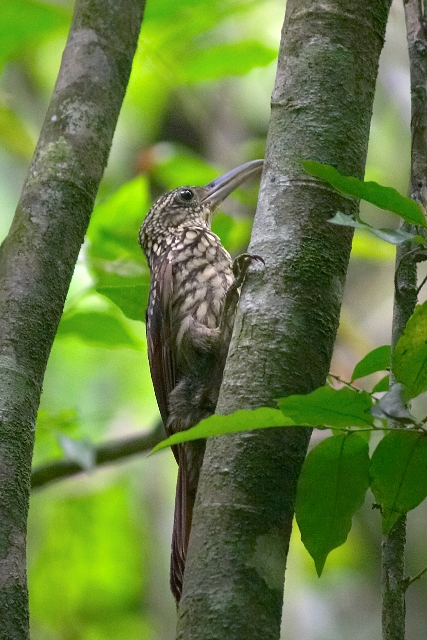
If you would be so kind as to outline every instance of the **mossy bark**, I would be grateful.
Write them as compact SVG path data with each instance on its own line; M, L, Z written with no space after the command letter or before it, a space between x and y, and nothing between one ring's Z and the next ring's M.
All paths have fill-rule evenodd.
M77 0L73 19L56 86L9 234L0 248L0 639L23 640L29 637L25 542L35 421L45 368L80 248L82 244L98 188L107 160L116 123L128 81L143 14L144 0Z
M245 407L274 406L277 398L290 394L307 393L325 383L333 350L352 239L351 231L327 222L338 210L353 214L359 205L304 173L300 162L306 158L333 164L343 173L363 178L379 57L383 45L390 0L288 0L281 42L261 190L249 252L262 256L266 264L262 270L254 264L243 291L217 409L223 415ZM296 485L311 433L305 428L252 431L208 440L195 509L179 615L177 637L181 640L275 640L279 639L285 568L292 523Z

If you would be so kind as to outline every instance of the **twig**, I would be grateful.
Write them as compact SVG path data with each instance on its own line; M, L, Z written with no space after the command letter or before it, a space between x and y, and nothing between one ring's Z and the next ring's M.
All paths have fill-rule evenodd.
M426 106L427 68L425 54L427 46L423 8L420 0L404 0L405 15L410 66L411 86L411 167L410 196L425 208L427 169L427 113ZM382 537L382 614L383 640L402 640L405 636L405 600L406 582L404 577L405 563L406 517L402 516L397 522L388 535ZM417 304L417 266L416 253L409 242L398 247L396 256L395 291L392 336L392 349L396 344ZM412 226L404 224L403 228L407 231L413 232ZM395 381L391 371L390 385Z
M420 572L413 577L409 578L410 577L406 578L405 583L405 589L406 589L412 584L416 581L420 579L427 571L427 567L424 567Z
M162 423L158 423L153 431L124 439L120 439L105 443L94 448L94 470L97 468L112 462L123 461L130 456L144 452L149 450L164 439L164 432ZM31 476L31 486L32 490L40 488L49 483L80 474L86 471L77 462L65 459L59 460L40 465L33 470Z

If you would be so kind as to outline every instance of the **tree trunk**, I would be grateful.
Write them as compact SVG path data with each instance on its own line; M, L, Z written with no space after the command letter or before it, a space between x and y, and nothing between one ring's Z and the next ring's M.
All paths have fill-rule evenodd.
M9 234L0 248L0 591L0 639L23 640L29 638L25 542L35 421L46 365L78 254L83 241L96 194L107 160L116 123L128 81L143 14L144 0L98 0L78 0L55 89Z
M275 406L276 399L289 394L306 393L325 383L333 350L351 245L351 231L327 222L339 210L354 215L359 205L305 174L300 163L306 158L333 164L343 173L363 178L378 65L391 0L288 0L274 91L264 172L249 252L264 257L266 268L253 267L243 292L217 410L220 414L263 406ZM296 428L257 431L209 439L197 497L179 615L177 637L182 640L260 640L279 639L285 568L292 522L296 484L309 440L309 429Z

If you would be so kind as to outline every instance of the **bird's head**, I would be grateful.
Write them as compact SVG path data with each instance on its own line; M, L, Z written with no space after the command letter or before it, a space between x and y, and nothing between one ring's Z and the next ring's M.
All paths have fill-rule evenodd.
M150 240L158 242L163 236L186 227L210 227L213 215L217 207L224 201L226 197L246 180L261 173L264 160L255 160L244 164L228 172L204 186L185 186L177 188L160 196L148 212L140 231L139 237L140 243L144 250Z

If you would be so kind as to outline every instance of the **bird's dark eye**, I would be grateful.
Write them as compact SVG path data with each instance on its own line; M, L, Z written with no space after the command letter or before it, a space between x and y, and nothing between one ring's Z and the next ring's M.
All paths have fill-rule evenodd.
M179 197L182 201L187 202L189 202L193 200L194 196L194 191L188 188L184 188L179 191Z

